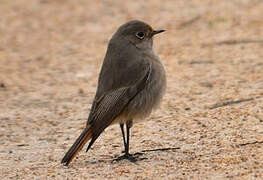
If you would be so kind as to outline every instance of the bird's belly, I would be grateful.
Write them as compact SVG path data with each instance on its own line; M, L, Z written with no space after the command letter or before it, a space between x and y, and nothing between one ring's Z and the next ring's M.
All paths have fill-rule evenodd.
M152 70L147 84L146 85L145 89L142 90L128 105L124 112L124 114L126 118L126 120L131 119L133 119L133 122L136 122L144 120L145 118L151 114L152 110L157 108L159 105L161 101L165 91L166 87L166 82L165 71L161 62L156 62L152 64Z

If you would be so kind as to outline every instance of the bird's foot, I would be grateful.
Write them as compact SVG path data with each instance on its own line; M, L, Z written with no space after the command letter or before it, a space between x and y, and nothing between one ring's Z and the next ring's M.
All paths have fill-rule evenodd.
M113 160L113 162L117 162L125 159L129 160L131 162L135 163L135 162L147 159L148 158L140 158L138 157L144 154L142 153L137 153L133 154L127 153Z

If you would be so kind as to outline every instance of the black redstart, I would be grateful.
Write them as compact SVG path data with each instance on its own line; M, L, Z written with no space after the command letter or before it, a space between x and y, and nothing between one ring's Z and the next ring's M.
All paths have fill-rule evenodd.
M119 123L121 129L125 151L125 155L123 157L133 161L136 159L129 153L129 130L134 122L137 122L146 118L159 104L165 91L166 85L166 77L164 68L157 55L152 48L153 44L153 36L164 31L165 30L153 30L151 26L141 21L134 20L126 23L119 27L117 31L110 40L98 80L98 85L96 93L87 122L86 127L62 159L61 163L65 165L69 164L86 143L90 140L89 144L86 151L90 149L94 142L107 127L115 123ZM125 140L124 125L126 123L126 138Z

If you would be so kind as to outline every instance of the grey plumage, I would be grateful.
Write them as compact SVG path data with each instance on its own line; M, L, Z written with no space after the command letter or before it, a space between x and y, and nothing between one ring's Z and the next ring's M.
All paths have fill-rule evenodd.
M99 77L97 91L95 96L87 123L87 127L85 129L63 158L62 163L68 165L77 153L90 138L91 140L87 149L88 150L103 131L110 125L116 123L120 123L120 125L127 124L127 135L132 123L143 119L151 113L152 109L156 108L159 104L165 91L166 83L165 71L158 57L152 48L153 41L152 36L163 31L164 30L155 31L147 24L143 22L135 20L122 25L113 36L109 43ZM124 137L125 153L129 156L127 141L125 143L125 137ZM123 132L123 126L121 126L122 130Z

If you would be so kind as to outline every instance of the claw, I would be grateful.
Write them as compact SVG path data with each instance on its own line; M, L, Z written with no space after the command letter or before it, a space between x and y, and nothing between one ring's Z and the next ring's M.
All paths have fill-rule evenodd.
M133 154L125 154L113 160L114 163L115 161L118 162L125 159L129 160L131 162L135 163L135 162L147 159L148 158L137 158L142 155L144 154L142 153L137 153Z

